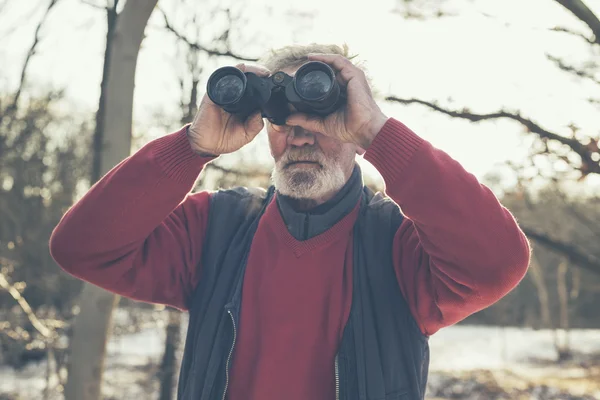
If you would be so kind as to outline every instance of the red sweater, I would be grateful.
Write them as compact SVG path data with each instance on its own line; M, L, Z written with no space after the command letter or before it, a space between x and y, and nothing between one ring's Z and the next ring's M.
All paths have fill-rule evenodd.
M494 303L514 287L526 273L530 253L529 244L510 213L498 201L493 193L444 152L435 148L397 120L389 119L365 154L365 159L372 163L383 176L387 193L401 208L406 218L396 234L393 258L399 285L415 319L424 334L428 335ZM51 253L61 267L75 276L127 297L186 309L192 292L202 275L201 255L210 203L209 192L189 193L204 164L212 160L193 154L183 129L148 144L113 169L67 212L53 233L50 243ZM332 399L334 358L351 303L350 244L355 213L351 213L328 231L304 242L295 241L288 231L274 202L261 220L250 253L243 291L241 318L228 392L230 399Z
M249 255L242 293L242 303L240 321L231 371L228 398L233 400L248 399L330 400L335 398L335 384L334 369L335 357L350 310L352 290L352 228L357 216L358 207L328 230L305 241L297 241L287 229L276 202L272 200L260 221Z

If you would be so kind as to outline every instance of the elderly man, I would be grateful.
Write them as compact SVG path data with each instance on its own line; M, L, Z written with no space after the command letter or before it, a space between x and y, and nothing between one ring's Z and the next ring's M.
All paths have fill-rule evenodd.
M350 61L345 47L313 45L289 47L272 52L262 63L266 68L238 65L240 70L268 77L271 71L283 71L291 75L307 61L320 61L331 66L346 97L345 104L327 116L293 112L282 125L267 124L270 151L274 159L273 185L267 192L241 188L211 192L189 193L204 166L220 155L235 152L253 140L265 125L259 111L244 119L223 110L205 95L193 124L151 142L113 169L67 212L51 237L51 253L63 269L79 278L126 297L190 310L189 324L177 398L189 400L229 399L234 400L349 400L424 399L429 363L428 336L499 300L518 284L527 270L530 253L528 242L510 213L498 201L495 195L457 162L395 119L386 117L373 98L364 72ZM384 178L387 197L365 188L356 160L357 153L374 165Z

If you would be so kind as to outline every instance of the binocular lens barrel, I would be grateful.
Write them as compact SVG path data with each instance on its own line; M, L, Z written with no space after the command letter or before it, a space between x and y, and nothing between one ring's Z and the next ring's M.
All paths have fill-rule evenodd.
M242 96L243 92L243 82L238 76L232 75L226 75L218 80L215 84L215 91L214 89L215 96L219 103L227 104L233 102Z
M295 91L302 101L316 110L324 110L329 108L337 102L340 94L340 89L335 77L334 71L327 64L320 62L309 62L298 69L295 75L294 82L294 87Z
M242 71L234 67L223 67L210 77L207 88L209 98L217 105L222 106L232 105L240 100L244 95L246 87L246 77Z
M304 99L310 101L318 101L330 91L333 85L332 79L326 72L318 70L314 70L308 72L297 78L297 82L296 84L298 95Z

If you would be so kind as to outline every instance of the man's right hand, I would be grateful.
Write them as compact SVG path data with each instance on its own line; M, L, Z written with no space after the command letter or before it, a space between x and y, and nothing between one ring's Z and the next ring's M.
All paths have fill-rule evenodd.
M211 101L209 97L205 94L194 119L188 130L188 137L192 148L196 153L206 156L216 156L236 151L252 141L265 126L259 110L244 120L235 115L228 113ZM244 72L251 72L261 76L267 76L271 73L265 68L258 66L247 66L240 63L237 68Z

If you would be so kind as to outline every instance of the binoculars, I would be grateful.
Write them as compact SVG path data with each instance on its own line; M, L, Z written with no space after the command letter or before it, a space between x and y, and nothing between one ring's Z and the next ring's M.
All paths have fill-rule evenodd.
M260 110L263 117L276 125L285 125L286 118L290 115L291 111L289 105L293 105L297 111L305 113L326 116L334 111L345 102L345 96L342 92L331 67L323 62L311 61L300 67L293 77L281 71L276 72L268 77L260 77L250 72L243 73L240 69L230 66L219 68L211 74L207 84L207 94L212 101L226 111L244 119L253 113Z

